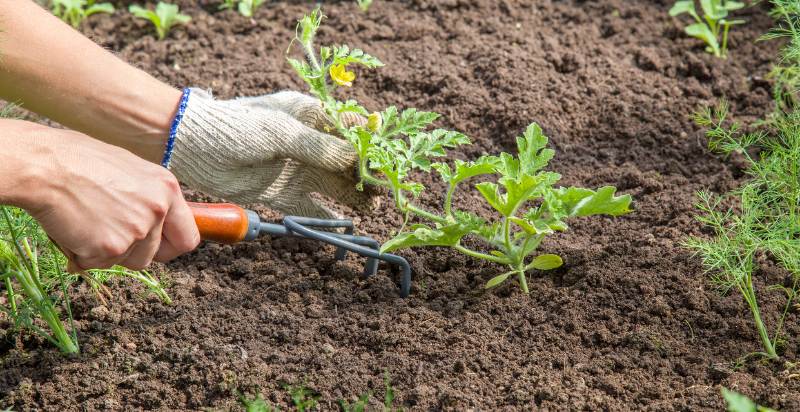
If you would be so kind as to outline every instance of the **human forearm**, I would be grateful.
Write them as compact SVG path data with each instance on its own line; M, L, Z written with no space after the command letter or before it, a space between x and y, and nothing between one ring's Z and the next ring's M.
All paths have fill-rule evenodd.
M123 147L140 156L154 162L160 162L168 135L170 124L180 97L180 91L127 64L80 34L31 1L0 0L0 97L21 103L24 107L69 127L114 145Z

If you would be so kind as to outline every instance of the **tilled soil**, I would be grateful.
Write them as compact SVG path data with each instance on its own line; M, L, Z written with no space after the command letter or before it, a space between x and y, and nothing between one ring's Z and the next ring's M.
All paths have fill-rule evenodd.
M399 406L411 410L722 410L720 387L734 388L781 410L800 410L800 385L789 365L751 360L734 366L737 359L760 348L749 310L739 295L720 296L709 283L697 261L680 246L687 235L703 233L692 217L696 190L728 191L743 175L736 162L711 155L688 114L727 96L739 121L749 122L771 110L769 72L778 44L754 41L772 25L762 6L742 12L748 23L733 30L730 59L722 60L706 54L698 41L686 37L678 20L668 17L669 2L452 0L394 2L378 0L365 15L350 1L323 4L327 18L319 42L351 44L380 57L388 66L375 72L360 72L351 95L373 110L393 104L443 113L441 126L462 130L475 142L454 155L463 158L514 149L514 138L533 120L541 124L558 153L551 167L564 176L562 183L589 186L613 185L636 198L636 212L620 218L593 218L571 222L571 230L546 241L542 251L562 255L566 264L556 271L531 275L529 296L511 284L486 293L481 286L502 269L441 248L403 251L417 272L411 298L400 299L388 270L366 281L359 276L364 261L355 257L336 263L332 248L294 239L265 239L233 247L210 244L168 266L173 306L137 296L141 289L117 287L118 294L108 307L100 306L85 289L76 293L82 355L65 359L44 343L28 342L3 353L0 386L4 404L20 410L131 409L185 410L238 408L238 393L263 393L272 404L289 405L283 383L304 383L322 396L321 410L336 410L336 399L353 400L369 390L382 399L384 371L389 372ZM82 29L96 41L172 85L210 88L221 98L305 88L283 59L297 20L314 5L304 2L270 2L251 20L229 11L216 12L216 2L182 2L194 22L157 43L144 25L125 14L93 17ZM383 208L369 215L341 209L356 220L359 231L385 241L402 221L385 201ZM797 315L788 315L785 359L797 359ZM781 295L764 292L760 301L771 326L782 304ZM466 190L459 195L458 206L489 216L476 194ZM787 274L771 269L758 272L758 286L782 282ZM422 202L433 208L443 185L427 180L430 190ZM259 208L267 218L277 214Z

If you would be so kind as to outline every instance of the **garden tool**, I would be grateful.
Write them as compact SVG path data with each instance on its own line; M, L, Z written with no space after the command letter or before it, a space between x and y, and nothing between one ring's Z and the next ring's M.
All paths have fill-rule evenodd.
M233 244L243 241L251 241L262 235L279 236L290 236L317 240L337 247L335 257L338 261L344 259L348 250L368 258L363 272L365 279L377 273L379 261L387 262L391 267L400 269L400 296L404 298L409 295L411 283L411 269L409 263L402 257L393 254L381 253L379 242L369 237L355 235L353 221L337 219L323 219L294 216L284 216L282 224L263 222L257 213L230 203L189 203L202 239L225 244ZM345 233L318 230L343 228Z

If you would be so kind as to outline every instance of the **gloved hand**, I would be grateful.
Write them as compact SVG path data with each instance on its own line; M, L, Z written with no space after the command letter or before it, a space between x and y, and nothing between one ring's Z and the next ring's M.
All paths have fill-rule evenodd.
M223 101L214 100L211 95L200 89L190 89L183 116L178 121L170 160L169 147L164 162L180 181L197 190L241 204L261 203L285 214L326 218L335 218L334 213L311 197L310 193L319 193L351 207L362 207L372 202L369 195L355 190L357 156L349 142L322 132L332 127L318 99L295 92L282 92L265 96ZM358 116L350 116L343 120L351 125L364 121Z

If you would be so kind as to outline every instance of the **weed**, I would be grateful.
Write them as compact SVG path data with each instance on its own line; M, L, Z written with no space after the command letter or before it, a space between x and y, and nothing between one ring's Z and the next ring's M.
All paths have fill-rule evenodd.
M727 404L727 412L778 412L773 409L755 404L756 403L746 396L737 392L733 391L723 387L721 393Z
M255 398L251 399L247 399L244 395L239 395L239 400L241 404L245 409L246 412L276 412L280 410L279 408L273 406L264 400L261 394L257 394Z
M240 14L246 17L252 17L256 9L258 9L266 0L224 0L222 4L219 7L220 10L227 9L233 9L235 6Z
M66 259L51 241L35 220L22 210L0 205L0 278L5 288L6 302L0 308L14 323L15 329L26 329L45 338L65 353L78 353L78 342L72 319L69 292L69 286L82 277L104 302L111 293L105 284L113 278L130 277L142 283L165 303L171 303L170 299L156 278L146 271L135 272L119 267L106 270L93 270L81 275L65 274ZM61 311L65 315L70 326L69 333L61 319Z
M769 76L774 79L773 92L773 97L776 104L776 109L779 113L790 113L797 105L798 101L797 92L800 88L800 25L800 2L793 0L772 0L773 8L770 13L772 17L776 19L776 26L760 38L760 40L768 40L785 38L789 40L780 50L780 63L774 67Z
M289 393L293 404L298 412L305 412L313 409L317 404L320 397L318 393L308 388L303 383L298 385L284 385L284 389Z
M775 120L774 135L762 132L742 133L737 122L727 126L728 106L724 100L714 110L706 109L695 115L696 123L710 129L706 132L711 150L727 155L737 153L744 157L748 165L746 172L750 179L735 191L721 196L701 192L696 206L700 212L696 219L714 231L712 239L693 237L684 243L700 257L713 282L724 292L738 290L750 308L764 351L760 354L772 359L778 359L776 348L782 340L782 325L800 286L800 207L797 201L800 197L800 111ZM786 294L787 305L779 317L772 337L768 332L760 311L753 276L757 268L756 258L761 255L770 257L792 277L788 285L775 285L768 289ZM721 207L725 199L738 203L738 209ZM750 154L752 150L761 150L758 158Z
M177 25L183 25L188 24L191 20L190 16L180 13L177 5L160 2L155 6L155 11L147 9L135 4L129 6L129 11L136 17L150 21L154 26L159 40L163 40L172 28Z
M357 3L359 7L363 12L367 12L373 2L373 0L356 0Z
M96 13L112 13L116 10L113 5L107 2L103 3L98 3L94 0L52 0L52 13L77 29L83 20Z
M674 17L685 13L691 16L696 22L685 27L686 34L704 41L707 46L706 51L718 57L727 58L727 51L729 32L731 26L744 23L744 20L728 20L729 12L744 8L744 3L730 0L699 0L703 14L702 19L697 13L694 0L680 0L675 2L673 6L669 11L669 15Z
M442 129L426 130L440 115L411 108L402 111L392 106L381 112L370 113L354 100L338 101L331 94L338 88L351 86L356 74L348 69L349 64L373 68L383 65L378 59L348 45L314 48L314 39L323 17L317 9L300 21L295 41L300 43L306 57L305 62L289 58L290 63L323 103L337 132L352 143L359 157L360 188L368 184L387 188L393 197L395 206L404 217L404 225L396 236L383 245L382 252L420 246L440 246L451 247L469 256L508 266L509 271L493 278L486 284L487 288L498 286L515 274L523 291L528 294L526 273L531 270L549 270L562 266L562 260L558 255L542 254L528 261L546 236L567 229L566 219L602 214L616 216L630 212L631 196L615 196L615 187L606 186L596 191L577 187L554 187L561 175L543 170L556 152L546 147L548 140L537 123L531 124L517 141L518 155L503 153L497 156L483 156L473 161L456 160L453 165L432 161L446 155L446 150L470 143L469 138L461 133ZM497 213L491 221L453 207L453 198L460 184L476 176L494 176L497 183L489 182L478 183L474 187ZM442 203L442 212L427 210L414 202L426 187L412 180L412 172L430 173L436 170L448 188ZM342 115L354 113L368 117L366 125L348 128L343 126ZM466 237L476 238L489 248L488 253L467 248L461 241ZM413 216L428 223L407 224Z

